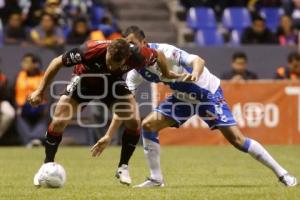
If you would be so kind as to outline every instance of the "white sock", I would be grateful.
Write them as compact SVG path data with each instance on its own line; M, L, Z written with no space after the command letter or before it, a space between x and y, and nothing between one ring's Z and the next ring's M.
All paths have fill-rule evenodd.
M150 169L150 178L160 181L164 180L163 179L162 173L160 165L160 146L158 137L158 133L154 132L147 132L143 130L142 129L143 137L142 136L143 140L144 153L147 160L148 166Z
M244 145L244 150L250 154L253 157L264 165L271 169L276 175L278 177L280 177L288 173L284 168L279 165L267 151L263 146L256 141L252 139L247 138Z

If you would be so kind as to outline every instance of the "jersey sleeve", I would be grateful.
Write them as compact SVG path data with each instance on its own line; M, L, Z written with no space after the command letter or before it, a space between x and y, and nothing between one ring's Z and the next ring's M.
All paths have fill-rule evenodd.
M82 48L74 48L64 53L62 57L62 61L64 66L69 67L73 66L77 64L81 64L83 62L84 54L82 50Z
M143 77L134 69L132 70L127 73L126 82L127 85L129 90L135 95L135 93L138 87L143 81Z
M164 49L165 51L170 52L171 50L172 55L172 59L174 59L175 60L177 65L182 66L192 66L192 63L195 58L197 58L197 55L187 53L186 51L182 50L171 45L166 45Z
M68 51L63 54L63 64L68 67L73 66L77 64L81 64L86 61L94 59L99 58L99 56L103 55L106 51L107 46L110 44L110 41L105 41L89 40L81 45L80 47L72 49Z

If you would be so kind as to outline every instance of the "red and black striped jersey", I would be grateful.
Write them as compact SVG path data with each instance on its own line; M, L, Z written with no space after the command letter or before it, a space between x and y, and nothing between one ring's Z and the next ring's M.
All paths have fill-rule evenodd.
M156 62L157 58L157 54L156 50L147 47L141 48L132 45L130 48L131 53L125 64L118 69L119 70L111 71L107 66L105 56L106 58L107 47L111 44L111 40L102 41L94 40L90 40L82 44L79 48L75 48L63 54L63 64L68 67L75 66L74 73L78 75L85 73L95 73L120 75L120 76L129 71L133 69L140 69L152 65Z

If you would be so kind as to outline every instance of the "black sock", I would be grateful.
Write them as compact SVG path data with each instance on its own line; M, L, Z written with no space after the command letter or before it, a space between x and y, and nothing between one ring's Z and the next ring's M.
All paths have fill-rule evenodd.
M45 152L46 156L44 162L44 163L53 162L59 145L62 139L62 135L57 136L51 135L48 133L46 134L45 145Z
M128 164L130 159L132 155L135 150L137 143L139 142L140 134L137 134L137 131L130 131L130 133L128 129L124 131L122 138L122 145L120 161L118 167L119 167L123 164L129 165Z

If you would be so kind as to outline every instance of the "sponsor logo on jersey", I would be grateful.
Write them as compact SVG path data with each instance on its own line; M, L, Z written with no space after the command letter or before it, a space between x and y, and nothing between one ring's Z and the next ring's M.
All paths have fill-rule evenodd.
M100 64L96 62L96 63L93 64L99 69L100 69L104 66Z
M73 63L80 63L82 60L80 53L75 53L71 52L70 54L70 58Z

